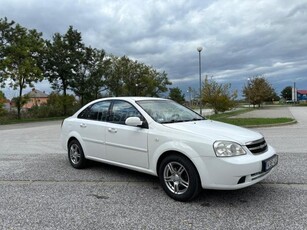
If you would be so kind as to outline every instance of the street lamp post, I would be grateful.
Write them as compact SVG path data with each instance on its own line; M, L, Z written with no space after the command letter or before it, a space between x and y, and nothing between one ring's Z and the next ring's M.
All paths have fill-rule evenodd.
M187 91L187 92L189 96L189 102L191 108L192 105L192 99L191 94L192 92L190 86Z
M199 95L200 111L200 115L202 115L202 99L201 101L202 96L201 81L201 52L203 48L202 47L198 47L197 50L199 53Z

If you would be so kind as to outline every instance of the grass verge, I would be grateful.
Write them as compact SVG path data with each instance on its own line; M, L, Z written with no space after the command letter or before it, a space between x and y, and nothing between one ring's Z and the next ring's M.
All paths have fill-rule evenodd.
M223 122L239 126L249 127L256 126L266 126L286 124L292 122L294 122L294 119L288 118L224 118L226 117L219 119L212 119L214 120Z
M234 116L251 111L253 110L251 109L242 109L234 111L220 114L216 114L208 117L209 119L239 126L249 127L258 126L270 126L286 124L293 122L295 122L295 119L282 117L280 118L233 118L233 115Z

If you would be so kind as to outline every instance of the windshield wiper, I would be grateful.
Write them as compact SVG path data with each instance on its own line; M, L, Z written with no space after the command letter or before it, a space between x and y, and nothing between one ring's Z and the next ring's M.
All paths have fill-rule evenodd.
M190 121L194 121L205 120L204 118L194 118Z
M162 124L172 123L187 122L196 121L203 120L205 119L199 118L192 118L194 119L182 120L173 120L175 119L168 121L162 122Z
M173 123L181 122L185 122L187 120L172 120L168 121L162 122L162 124Z

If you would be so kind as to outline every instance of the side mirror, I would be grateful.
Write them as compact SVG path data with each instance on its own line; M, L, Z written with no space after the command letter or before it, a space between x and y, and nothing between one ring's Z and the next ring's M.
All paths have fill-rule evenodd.
M139 117L130 117L125 120L125 124L129 126L142 126L143 124L143 123L140 119Z

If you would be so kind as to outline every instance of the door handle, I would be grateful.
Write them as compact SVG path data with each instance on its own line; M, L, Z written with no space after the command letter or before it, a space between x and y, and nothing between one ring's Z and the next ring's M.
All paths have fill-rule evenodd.
M87 126L87 125L83 123L81 124L80 125L81 128L86 128Z
M108 132L113 133L117 133L117 129L115 128L108 128Z

